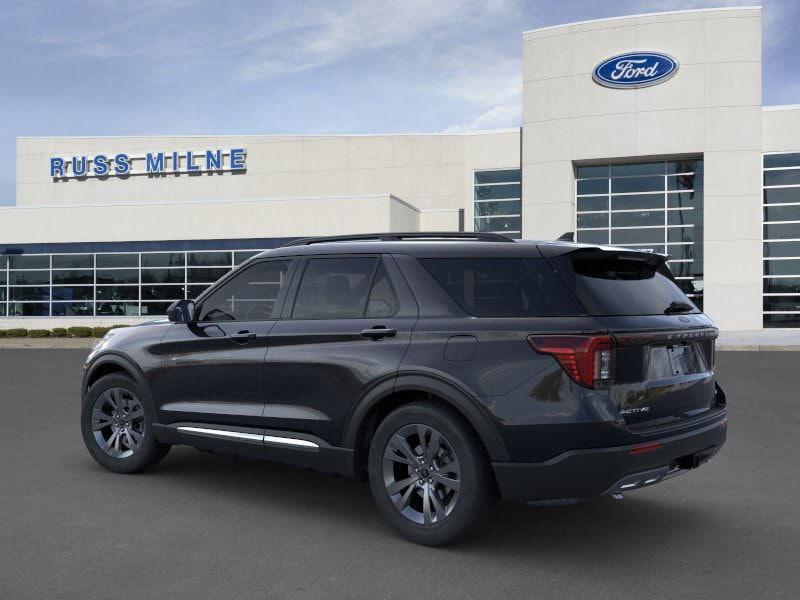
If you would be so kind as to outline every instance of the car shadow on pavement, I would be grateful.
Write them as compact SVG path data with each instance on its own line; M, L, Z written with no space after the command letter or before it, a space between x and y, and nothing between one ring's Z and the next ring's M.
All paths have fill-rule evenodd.
M728 525L718 510L704 502L701 490L689 501L676 495L667 482L658 489L644 490L620 500L602 497L571 506L551 507L532 507L516 502L501 500L492 517L472 535L452 546L429 551L514 556L516 561L526 554L540 558L545 552L549 559L588 557L595 563L607 560L610 565L627 558L653 552L653 540L657 539L660 547L706 536L719 537ZM409 544L386 525L376 509L367 483L273 463L238 459L198 452L187 448L178 448L145 476L163 479L164 485L185 487L196 493L223 495L234 511L237 504L258 511L308 524L311 529L334 523L350 536L369 536L390 544Z

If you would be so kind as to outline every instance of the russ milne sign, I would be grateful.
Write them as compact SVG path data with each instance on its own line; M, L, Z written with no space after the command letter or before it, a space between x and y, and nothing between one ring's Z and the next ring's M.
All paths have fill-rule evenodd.
M652 52L634 52L614 56L597 65L592 76L595 82L603 86L613 88L639 88L655 85L663 82L675 75L678 69L678 62L673 58L665 54Z
M55 179L73 179L119 177L134 175L153 175L234 172L242 172L246 170L246 148L232 148L228 150L219 149L195 151L150 152L140 155L130 155L126 153L106 154L99 153L93 156L50 157L50 176Z

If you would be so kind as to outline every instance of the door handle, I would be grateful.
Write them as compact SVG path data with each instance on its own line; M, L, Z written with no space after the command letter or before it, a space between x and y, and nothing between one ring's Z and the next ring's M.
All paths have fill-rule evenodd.
M361 331L361 336L367 338L371 339L376 340L382 339L386 337L394 337L397 333L397 329L392 329L386 328L382 326L376 326L372 328Z
M230 335L230 339L238 343L242 344L250 342L256 338L256 334L252 332L244 330Z

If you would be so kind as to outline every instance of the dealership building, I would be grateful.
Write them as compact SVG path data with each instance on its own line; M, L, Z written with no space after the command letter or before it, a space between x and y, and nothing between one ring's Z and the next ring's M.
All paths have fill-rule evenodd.
M130 323L162 315L173 299L192 298L249 256L299 237L390 231L483 231L530 239L551 239L573 231L576 240L666 252L679 285L726 331L800 327L800 106L761 106L761 11L760 7L684 11L614 18L542 28L523 33L523 118L519 128L451 134L194 136L18 138L16 206L0 209L0 328Z

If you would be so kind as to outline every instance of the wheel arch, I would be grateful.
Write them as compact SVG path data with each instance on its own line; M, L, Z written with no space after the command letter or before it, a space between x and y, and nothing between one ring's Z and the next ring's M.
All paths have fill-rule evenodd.
M357 474L362 469L363 447L378 420L395 408L413 401L423 394L437 398L457 411L473 428L481 440L491 461L509 461L508 454L502 438L484 408L466 392L453 383L428 374L404 374L398 376L393 380L384 382L376 387L358 403L352 411L346 423L342 441L344 447L354 449L355 470Z
M83 384L82 395L85 395L89 388L93 384L100 378L106 375L114 373L118 373L126 375L131 378L149 395L149 389L146 383L144 376L138 367L128 358L116 353L108 353L99 356L91 363L85 373Z

